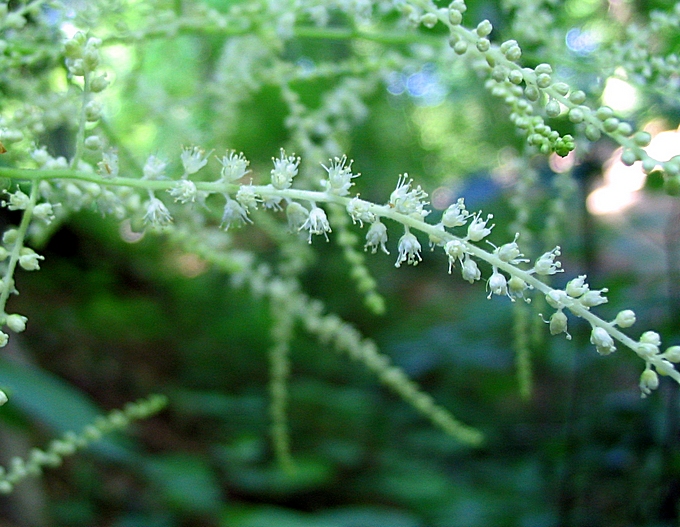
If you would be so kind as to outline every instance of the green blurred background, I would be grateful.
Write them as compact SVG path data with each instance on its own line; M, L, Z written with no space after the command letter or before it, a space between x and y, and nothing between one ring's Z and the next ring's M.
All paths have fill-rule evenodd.
M513 348L513 309L528 309L501 297L488 301L484 289L447 274L444 255L425 251L419 267L394 269L396 231L391 232L391 256L377 255L367 260L389 307L382 318L369 313L352 287L338 246L314 240L315 262L302 278L307 292L356 326L455 416L484 432L487 440L479 450L460 446L386 390L363 368L298 331L293 342L289 417L296 472L285 474L274 461L268 435L268 391L269 305L230 285L230 279L150 233L137 243L123 242L117 222L83 211L57 230L42 251L46 258L40 272L17 275L21 295L11 299L12 309L29 317L29 328L0 359L0 385L10 387L10 402L0 412L3 458L44 443L59 433L85 425L93 415L156 391L170 396L170 406L165 412L23 484L0 502L2 525L149 527L204 526L245 527L429 527L676 526L680 483L678 388L666 379L651 397L641 400L637 384L643 363L624 348L611 357L599 357L588 342L588 326L571 322L572 341L550 336L535 312L529 315L540 329L531 345L535 387L529 400L520 397ZM524 147L508 121L505 107L481 89L483 82L464 65L445 72L432 65L405 73L446 88L436 101L382 86L366 100L370 114L342 135L357 172L356 188L365 199L386 202L399 174L407 171L424 189L465 196L469 209L494 213L497 225L491 240L501 244L513 237L512 180L498 176L506 158ZM285 113L278 90L266 85L241 102L235 119L221 126L205 83L215 69L224 41L216 36L181 35L172 40L153 40L129 56L114 46L109 51L121 72L107 96L111 110L107 125L122 148L142 162L151 151L177 163L180 144L244 151L256 177L267 177L270 159L290 140L283 124ZM567 272L555 279L557 286L582 273L594 287L608 286L610 302L597 311L611 320L621 308L635 308L639 331L655 329L666 343L678 343L680 306L672 283L679 234L666 227L678 205L651 188L635 209L603 219L589 216L582 202L614 148L604 140L573 172L579 188L568 207L561 240ZM568 2L554 8L557 30L609 24L608 2ZM542 157L531 161L538 176L530 196L537 239L556 176ZM510 2L469 1L468 22L489 18L500 35L512 35ZM322 61L347 54L347 43L302 41L285 50L287 60ZM581 63L595 58L564 55L561 74L596 98L604 83ZM657 116L677 127L678 109L645 94L646 110L627 116L638 126ZM234 235L238 243L256 242L262 260L275 260L275 247L248 228ZM308 104L315 105L331 80L294 85ZM664 2L627 3L635 17ZM527 65L551 49L526 44ZM569 131L570 123L561 121L555 125Z

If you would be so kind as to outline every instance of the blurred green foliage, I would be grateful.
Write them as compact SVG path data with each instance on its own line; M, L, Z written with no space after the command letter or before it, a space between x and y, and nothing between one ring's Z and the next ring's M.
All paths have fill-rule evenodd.
M337 246L315 244L315 265L304 278L309 293L361 329L443 405L487 434L486 444L477 450L461 447L376 383L369 373L301 333L293 340L290 421L295 471L287 474L275 463L268 440L267 398L269 305L232 286L227 278L149 234L133 245L122 241L117 224L84 212L59 229L45 246L42 272L20 275L21 296L13 302L31 321L20 346L39 366L29 369L0 358L0 380L17 404L0 412L2 424L35 443L56 432L80 427L102 408L111 408L155 390L170 396L170 410L134 427L128 439L117 438L46 473L35 492L44 496L48 525L134 527L220 526L227 527L599 527L676 525L680 480L678 388L665 383L656 395L641 401L637 388L638 364L625 350L615 360L597 356L588 344L588 328L574 325L572 343L545 335L532 346L536 386L530 401L522 400L518 391L512 351L512 307L506 298L487 301L484 290L447 275L444 257L428 255L419 267L395 270L392 257L368 259L389 307L384 318L367 314L352 290ZM498 164L497 152L514 133L499 102L482 92L477 78L454 71L443 73L461 79L438 107L426 107L382 89L369 100L370 117L347 135L362 197L384 203L399 173L410 172L425 189L447 186L468 196L471 211L482 206L500 218L512 218L503 187L493 182L488 172ZM141 65L107 95L117 109L110 124L132 157L156 150L169 156L178 143L243 150L252 161L254 174L268 173L257 161L269 160L287 140L279 92L268 85L242 104L238 116L223 129L212 127L214 107L203 83L224 42L185 35L144 44ZM650 325L669 341L680 336L673 306L659 291L663 276L643 277L649 288L636 287L643 261L618 273L597 267L603 248L622 243L643 225L573 225L564 242L572 259L567 267L596 276L606 274L612 305L634 304L642 327ZM574 9L559 11L563 31L582 19L606 22L606 2L568 2ZM287 53L312 60L315 54L343 54L342 45L301 42ZM503 30L501 10L495 1L470 1L470 20L490 17ZM550 172L544 165L536 191L549 193ZM320 92L310 83L303 96L312 104ZM266 252L266 241L244 230L235 236L251 237ZM642 15L653 3L638 2L634 8Z

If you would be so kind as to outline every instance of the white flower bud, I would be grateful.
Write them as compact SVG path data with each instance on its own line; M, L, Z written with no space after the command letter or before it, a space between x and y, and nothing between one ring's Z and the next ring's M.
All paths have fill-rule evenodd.
M668 348L663 354L663 358L673 363L680 363L680 346L676 345Z
M659 383L659 379L657 374L654 370L650 369L645 369L640 377L640 381L639 386L642 393L643 398L650 394L652 390L658 389Z
M627 328L632 326L636 322L636 317L635 313L631 310L624 310L619 312L616 317L613 323L617 325L622 328Z
M8 397L6 393L4 391L0 390L0 406L4 405L8 401Z
M598 353L602 355L608 355L616 350L612 337L609 334L603 327L594 327L591 333L590 340L591 344L595 345Z
M23 332L26 328L27 317L17 314L8 315L5 323L11 330L17 333Z
M562 310L557 310L550 318L549 323L549 327L551 335L555 335L559 334L563 332L567 334L567 338L570 339L571 337L567 332L568 321L567 317Z
M20 252L19 265L25 270L29 271L40 270L39 261L44 259L44 257L35 253L34 251L28 248L22 248Z
M481 278L481 273L475 261L467 254L463 262L462 269L462 275L463 279L471 283Z
M569 296L576 298L586 293L589 289L588 285L585 281L587 277L586 275L582 275L570 281L569 281L566 287L566 291Z
M661 340L660 336L657 332L651 331L647 331L642 334L640 338L640 342L643 343L651 344L655 346L659 346L661 344Z

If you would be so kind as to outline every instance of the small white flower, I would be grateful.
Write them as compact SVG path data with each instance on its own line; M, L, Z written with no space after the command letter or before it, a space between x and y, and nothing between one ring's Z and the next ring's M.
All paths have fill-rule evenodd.
M541 275L552 275L558 272L562 272L560 261L555 261L555 258L561 255L560 248L558 245L556 248L549 252L547 252L537 259L533 269L529 272Z
M589 285L585 281L587 277L586 275L581 275L576 278L568 282L566 287L566 291L568 295L572 297L577 298L589 291Z
M228 153L220 159L218 158L219 162L222 164L221 177L226 182L234 182L241 178L248 172L247 168L249 165L249 161L244 157L243 153L236 154L234 150L226 152Z
M496 267L493 267L493 272L491 276L487 282L487 287L490 292L487 298L490 299L492 296L494 294L503 296L508 294L507 285L507 280L505 276L498 271Z
M199 147L196 146L192 147L184 147L180 157L186 174L189 175L196 173L207 164L207 156L204 150Z
M321 184L327 192L342 196L349 194L349 188L354 184L350 181L361 174L353 174L351 169L352 161L346 166L347 158L344 154L341 158L336 157L330 160L329 168L322 164L323 168L328 172L328 179L322 180Z
M471 283L481 278L481 273L475 261L466 253L462 266L462 275L463 279Z
M571 340L571 335L567 332L567 328L568 320L566 316L561 309L553 314L550 318L549 323L549 327L551 335L556 335L563 332L565 333L568 340Z
M285 156L285 151L281 148L280 158L272 158L274 165L274 169L271 170L271 183L276 189L283 190L291 187L293 179L298 173L300 158L293 155L289 156Z
M609 289L605 288L600 290L591 290L584 293L579 299L579 301L583 306L588 308L603 304L608 302L608 299L601 294L606 293Z
M363 222L371 223L375 221L375 214L370 212L369 203L360 199L356 196L348 202L346 209L353 221L353 223L359 222L360 226L363 227Z
M399 176L397 187L392 193L389 200L388 205L393 208L398 212L403 214L416 216L420 218L424 218L430 212L423 209L429 203L425 201L427 194L419 186L413 190L411 185L413 180L409 178L407 173Z
M421 246L416 237L416 236L411 233L407 229L404 235L400 239L398 245L399 254L394 267L400 267L403 262L407 262L410 265L417 265L419 261L423 261L420 255Z
M529 285L522 279L517 276L512 276L508 281L508 295L513 299L524 298L524 291L529 289ZM529 302L530 298L525 301Z
M261 200L255 191L252 185L244 185L239 188L236 195L236 199L244 208L249 209L257 209L257 205Z
M172 218L169 211L160 199L153 197L146 204L147 211L144 216L144 222L154 227L164 227L172 223Z
M17 314L8 315L5 323L11 330L17 333L23 332L26 328L27 317Z
M493 218L493 214L489 214L485 220L481 220L481 212L479 212L474 218L468 228L467 239L474 242L480 241L490 234L492 229L496 225L491 225L490 227L486 227L487 223Z
M168 191L175 201L178 201L184 204L191 202L192 203L194 202L197 196L197 189L195 183L188 179L181 179L171 188Z
M43 255L39 255L32 250L25 247L21 249L19 260L19 264L24 270L29 271L40 270L39 261L44 259Z
M627 328L632 326L636 322L636 317L635 313L631 310L623 310L617 314L616 319L612 322L622 328Z
M642 334L640 338L640 342L654 345L655 346L660 346L661 342L660 336L657 332L653 331L647 331Z
M117 152L114 148L108 152L104 152L102 155L102 161L98 162L99 173L102 177L107 178L114 178L118 176L119 172L119 162Z
M525 256L520 251L517 241L520 233L516 233L513 242L507 243L498 248L494 252L501 261L516 265L516 264L530 261L521 257Z
M450 275L456 259L463 263L463 258L466 254L464 242L457 240L452 240L447 242L444 248L446 254L447 254L449 262L449 269L448 271Z
M324 210L314 205L309 213L306 221L298 230L309 230L309 243L311 244L313 234L323 234L328 242L327 232L331 232L331 228Z
M238 202L226 196L226 201L222 221L222 226L227 232L231 226L237 226L252 222L248 216L247 210L242 207Z
M657 373L653 370L648 368L643 371L640 377L639 385L641 392L641 397L644 398L648 395L650 395L652 390L658 389L659 383L659 379Z
M168 163L154 155L150 155L147 160L143 168L143 179L155 180L162 179L164 176L165 169ZM183 152L182 157L184 163L184 154Z
M601 327L594 327L591 333L590 340L591 344L595 345L598 353L602 355L608 355L616 350L613 339L605 329Z
M390 254L385 245L388 239L386 226L378 220L372 223L367 232L366 237L366 242L364 249L366 250L370 247L373 254L377 252L378 247L386 254Z
M10 211L19 210L25 210L28 206L30 202L29 196L20 190L16 190L18 191L9 194L10 197L9 202L2 201L2 205L7 207Z
M450 205L442 215L442 224L448 228L452 228L465 225L471 214L465 209L464 198L459 198L455 204Z
M55 218L54 212L53 205L49 203L40 203L35 206L33 210L33 214L35 218L43 221L49 225Z

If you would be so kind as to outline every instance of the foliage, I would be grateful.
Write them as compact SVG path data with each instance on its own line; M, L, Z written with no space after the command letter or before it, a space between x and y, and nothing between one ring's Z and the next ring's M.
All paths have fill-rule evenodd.
M680 318L679 213L680 151L658 151L660 131L677 127L680 6L543 0L455 1L231 1L103 0L84 2L2 2L0 134L3 218L0 344L9 352L0 362L6 442L24 444L45 429L64 437L24 456L17 447L0 486L21 509L21 493L46 498L40 481L50 481L49 501L66 506L35 509L26 524L199 525L258 526L279 525L665 525L677 516L677 396ZM596 223L594 179L617 168L647 182L646 198L668 217L667 225L649 227L665 237L664 283L639 272L657 259L648 247L635 248L630 228ZM160 411L167 400L170 410L139 425L137 437L108 439L92 452L119 472L103 481L83 454L30 486L26 479L112 430ZM98 419L99 407L119 406L150 392L162 393ZM628 276L608 265L622 254L630 264ZM597 237L625 245L598 252ZM635 100L610 102L616 90L627 90ZM333 349L353 360L347 363L323 351ZM626 192L623 179L609 186Z

